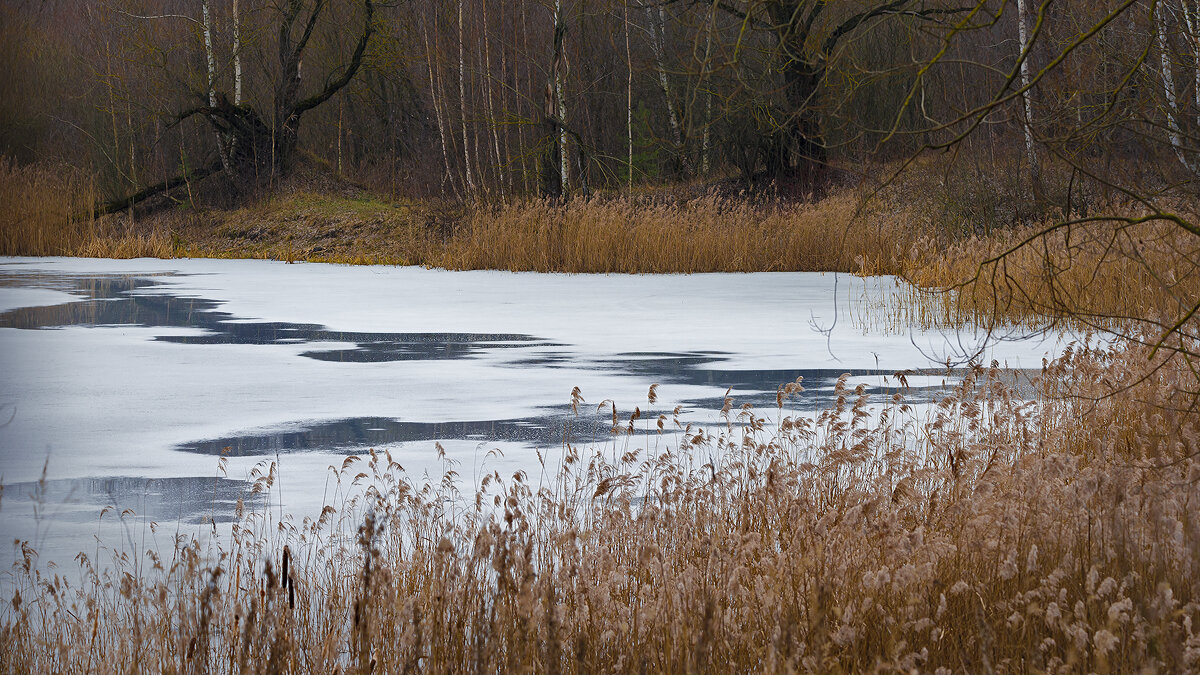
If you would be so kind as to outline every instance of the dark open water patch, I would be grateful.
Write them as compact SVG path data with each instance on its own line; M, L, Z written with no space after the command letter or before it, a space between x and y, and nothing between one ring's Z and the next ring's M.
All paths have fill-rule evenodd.
M302 356L325 361L369 363L405 360L442 360L468 358L486 350L559 346L531 335L494 333L388 333L333 331L317 324L247 321L216 309L222 303L208 299L176 296L160 292L149 294L139 291L164 285L152 277L172 277L170 273L155 275L107 275L95 276L0 274L0 285L48 288L83 296L80 300L50 306L21 308L0 313L0 328L42 329L72 326L122 326L192 328L204 330L205 334L156 336L157 341L179 344L210 345L218 344L271 345L334 342L354 344L355 348L305 351Z
M43 514L55 520L77 523L97 522L106 508L110 510L103 518L117 520L131 515L153 521L190 523L227 522L234 520L237 500L242 499L247 508L252 508L262 502L263 494L251 495L249 482L211 477L177 477L163 478L107 477L18 483L4 485L3 505L10 508L15 503L38 504Z
M598 411L594 405L584 404L578 415L547 409L538 415L519 419L427 422L368 417L298 423L285 428L249 431L241 434L183 444L175 449L207 455L267 456L279 453L318 451L349 454L397 443L461 440L485 442L502 441L523 443L537 447L553 447L567 441L576 444L604 442L614 436L610 408ZM616 372L631 372L663 382L678 382L734 388L734 408L749 402L757 415L773 418L778 409L775 389L802 376L807 390L788 399L785 414L813 411L832 402L831 388L844 371L824 369L788 371L780 370L728 371L707 369L681 370L647 368L654 360L638 360L638 367L624 369L615 363L609 366ZM664 432L673 432L672 410L633 401L618 401L618 427L626 429L635 407L641 408L641 418L633 424L635 436L658 434L657 417L664 416ZM718 412L724 404L723 395L684 401L680 416L696 421L696 412L701 412L698 426L723 425ZM928 372L920 374L945 376L947 383L903 389L905 400L911 403L933 402L945 395L963 373ZM895 387L867 387L873 401L882 402L900 389L898 382ZM854 376L893 376L892 372L874 370L851 372ZM675 355L666 360L677 365L688 361ZM739 427L735 409L731 422Z
M487 350L542 347L510 361L505 367L530 368L582 367L663 384L690 385L720 391L733 388L736 407L749 402L761 417L776 411L776 389L802 376L805 392L789 400L788 410L812 411L829 404L831 386L845 371L856 377L885 378L893 385L868 388L877 400L901 389L893 371L832 369L736 370L720 367L728 353L711 351L627 353L596 361L549 348L562 346L530 335L494 333L383 333L332 331L319 324L249 321L218 310L220 301L165 293L161 279L174 273L139 275L73 275L0 272L0 286L41 287L73 293L81 299L57 305L14 309L0 314L0 327L32 330L72 326L125 326L191 328L205 331L196 335L161 335L155 340L178 344L282 345L331 342L353 344L354 348L313 349L301 355L324 361L368 363L389 361L463 359ZM593 406L586 415L568 417L560 409L543 411L524 419L458 421L438 423L370 417L304 422L279 430L260 430L182 445L177 449L204 454L250 456L299 451L358 451L365 448L403 442L447 440L512 441L545 447L563 442L566 423L571 423L570 441L580 443L599 441L611 436L611 416L597 414ZM903 389L907 401L919 403L937 400L966 373L962 370L926 369L905 372L934 378L930 385ZM670 410L649 410L644 401L617 401L622 427L635 406L642 405L644 421L634 426L638 433L655 432L654 418ZM704 411L715 425L725 398L716 394L682 402L687 412ZM799 353L795 361L803 363L807 357Z
M252 433L179 445L176 449L200 454L240 456L322 450L350 451L402 442L449 440L508 441L542 443L556 434L561 442L566 418L561 415L518 420L434 422L401 421L387 418L369 417L317 422L283 430ZM598 433L599 425L583 419L573 430L590 435Z
M484 444L491 442L516 442L544 448L564 443L581 444L602 442L614 436L610 413L596 413L593 408L576 416L560 413L522 419L439 422L414 422L372 417L313 422L279 430L261 430L239 435L182 444L176 450L211 455L242 456L269 456L294 452L317 451L352 454L392 444L411 442L433 443L444 440L477 441ZM655 420L659 414L670 416L670 410L646 410L635 426L635 435L647 435L656 432ZM622 430L628 424L630 409L620 409L619 424Z

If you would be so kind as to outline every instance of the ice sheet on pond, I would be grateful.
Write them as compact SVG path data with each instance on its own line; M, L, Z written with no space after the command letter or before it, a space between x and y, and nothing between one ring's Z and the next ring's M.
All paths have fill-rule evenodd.
M1057 337L986 344L973 333L872 333L865 318L886 294L899 292L895 279L783 273L646 276L471 272L223 260L9 259L0 263L0 424L0 472L7 483L36 481L48 457L50 479L68 481L109 479L210 480L226 447L231 478L243 477L255 462L280 456L289 479L284 506L305 512L315 508L336 457L372 447L388 447L406 466L435 466L434 440L465 454L503 446L506 469L535 468L536 452L561 445L572 387L582 388L587 410L571 429L575 440L604 439L612 423L595 405L610 398L625 419L637 405L649 420L680 408L683 421L714 425L727 392L740 403L773 409L778 385L802 377L807 391L788 405L811 409L829 401L829 389L843 372L882 395L898 386L891 374L908 369L909 396L931 401L961 376L942 365L970 356L1016 369L1035 369L1062 346ZM659 383L657 404L645 400L652 383Z

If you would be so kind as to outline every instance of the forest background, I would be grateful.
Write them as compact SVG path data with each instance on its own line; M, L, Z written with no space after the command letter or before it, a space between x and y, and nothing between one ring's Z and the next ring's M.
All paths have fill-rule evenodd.
M1200 11L1188 0L1121 2L814 2L806 0L554 0L395 2L350 1L6 2L2 5L0 151L4 156L4 253L41 253L119 250L112 240L137 232L145 252L283 256L522 268L537 264L444 252L444 246L483 207L626 196L659 205L712 200L796 205L848 196L822 216L836 230L870 203L891 205L873 214L907 211L884 251L857 251L835 265L849 268L856 259L896 272L894 244L910 245L914 235L972 236L1045 218L1115 212L1135 203L1162 212L1171 199L1192 197L1200 116ZM816 269L824 263L792 257L764 260L763 269ZM613 251L614 269L656 268L634 261ZM593 230L637 229L626 220ZM731 266L715 259L688 271ZM569 269L580 264L554 259L547 266Z

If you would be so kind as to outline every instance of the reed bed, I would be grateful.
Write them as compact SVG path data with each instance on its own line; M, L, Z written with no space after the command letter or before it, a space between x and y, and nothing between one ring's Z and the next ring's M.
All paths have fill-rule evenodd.
M171 237L163 230L148 230L114 219L96 220L93 210L98 194L94 178L84 171L65 166L38 164L19 166L8 158L0 157L0 255L25 255L38 256L55 255L122 258L145 257L169 258L175 253Z
M813 204L763 205L744 199L711 195L680 203L662 202L646 198L578 199L565 204L534 201L471 210L447 240L437 265L453 269L497 269L591 273L676 273L778 271L840 271L870 274L896 272L896 261L912 231L896 218L852 218L859 205L852 194L844 193Z
M182 242L178 252L187 256L264 258L357 264L417 264L448 269L485 269L577 273L678 273L780 271L842 271L867 274L896 273L903 254L920 233L900 217L852 218L859 203L849 192L813 204L769 205L711 195L680 202L644 196L577 199L565 203L534 199L501 204L456 205L436 203L392 203L298 192L250 207L222 213L158 215L150 221L175 233Z
M1200 238L1167 219L1141 220L1147 215L1132 211L1124 218L1079 222L1067 225L1065 220L1050 220L950 242L916 241L908 255L904 275L915 284L899 319L923 325L958 326L968 322L989 326L1008 324L1042 327L1056 322L1102 329L1120 329L1132 322L1166 330L1187 314L1200 297Z
M182 539L173 552L111 552L111 566L79 556L82 584L39 569L33 551L10 573L0 641L3 672L697 672L1179 672L1200 669L1200 524L1193 511L1200 497L1199 420L1185 409L1188 374L1180 359L1151 358L1141 345L1106 351L1084 344L1045 369L1036 401L1015 396L996 369L975 368L956 390L926 411L906 403L902 390L877 400L839 380L831 406L818 413L798 413L788 401L802 383L781 386L778 409L760 412L727 400L722 423L700 430L663 417L613 416L613 440L596 448L564 444L561 462L548 462L546 480L493 475L464 495L451 470L438 482L412 482L387 452L349 458L335 471L342 494L355 494L299 525L272 517L268 508L242 513L230 539L216 543ZM271 491L280 467L269 462L252 473L255 492ZM587 404L576 390L566 417L587 414Z
M90 214L98 196L93 179L81 170L40 165L18 166L4 159L0 173L0 255L66 255L90 257L238 257L355 264L412 264L451 269L490 269L578 273L679 273L775 271L840 271L864 274L898 273L904 252L926 231L897 209L860 214L860 197L850 188L812 204L757 203L743 195L732 197L711 194L686 200L653 195L607 196L563 202L530 199L495 205L381 200L370 196L311 192L302 185L251 205L227 210L196 209L190 203L133 218L128 213L93 218Z

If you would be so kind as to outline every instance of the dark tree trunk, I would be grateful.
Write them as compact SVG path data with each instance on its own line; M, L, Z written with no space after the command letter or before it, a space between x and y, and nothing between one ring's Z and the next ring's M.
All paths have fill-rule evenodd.
M925 7L924 3L914 8L915 0L876 0L858 8L857 12L840 18L818 31L821 19L832 6L844 7L855 3L835 3L828 0L770 0L766 2L735 2L723 0L712 5L736 18L743 25L771 35L777 51L771 71L782 74L783 103L780 109L771 110L772 127L758 129L759 138L758 149L763 172L753 177L770 181L789 191L811 191L820 182L828 168L828 155L821 127L822 115L818 98L830 63L835 57L839 43L877 18L902 15L929 20L970 10L970 6L955 8ZM777 82L769 75L763 78L770 81L773 92Z
M329 75L319 93L301 99L301 63L305 49L329 0L315 0L303 21L298 21L305 4L299 0L289 0L280 8L279 51L281 79L276 88L269 124L258 111L248 105L234 105L224 93L218 93L216 104L193 108L178 115L174 125L194 116L202 116L212 125L229 149L228 177L236 189L257 186L286 175L291 170L298 143L299 124L303 114L327 101L350 82L362 65L366 49L374 32L373 22L374 0L363 0L364 18L363 30L349 62L339 73ZM129 206L179 185L187 180L215 173L207 167L190 175L167 180L129 197L102 204L98 207L101 212L108 212L115 205Z
M791 183L808 184L816 182L827 166L828 155L821 129L821 118L819 110L819 88L825 75L825 67L794 58L782 68L784 79L784 96L787 107L785 122L777 129L770 145L771 151L765 163L765 178Z
M552 117L547 116L539 126L542 128L544 149L540 163L540 189L543 197L554 199L560 198L564 192L561 179L561 156L559 138L559 126Z

